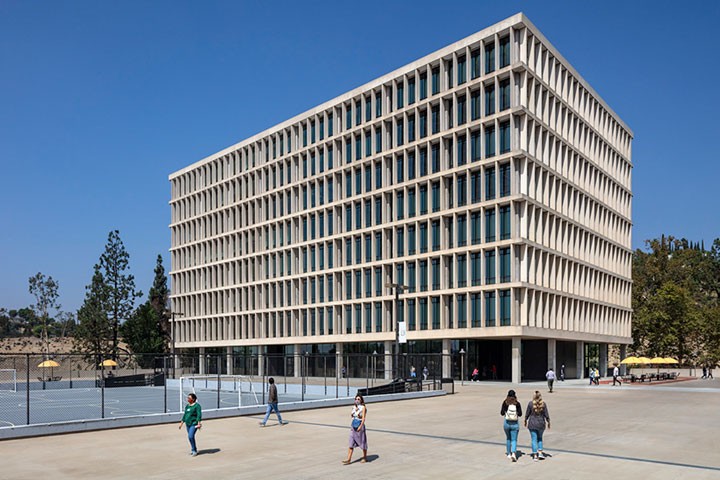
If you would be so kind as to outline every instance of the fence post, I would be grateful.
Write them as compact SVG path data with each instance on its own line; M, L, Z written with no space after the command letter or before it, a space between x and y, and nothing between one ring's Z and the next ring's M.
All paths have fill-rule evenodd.
M221 382L221 356L219 353L216 360L217 380L217 407L219 410L220 406L220 402Z
M27 425L30 425L30 354L26 354L26 417Z
M324 395L327 396L327 355L323 355L324 365L323 371L324 383Z
M167 385L168 377L167 379L168 374L167 361L167 355L163 355L163 371L164 379L163 383L164 387L164 413L167 413ZM154 380L153 383L154 385Z
M101 380L100 378L101 386L101 418L105 419L104 411L105 413L104 396L104 388L105 390L104 381L105 378L104 373L104 363L101 356Z

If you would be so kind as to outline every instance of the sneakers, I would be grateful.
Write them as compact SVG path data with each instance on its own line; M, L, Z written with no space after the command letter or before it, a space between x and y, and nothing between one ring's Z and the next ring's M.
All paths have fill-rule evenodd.
M196 452L192 452L191 451L190 456L194 457L198 455L198 453Z
M259 426L261 427L265 427L265 423L261 422L259 422Z
M514 452L513 454L512 452L511 457L512 462L516 462L517 460L517 458Z
M541 450L539 453L538 451L538 458L541 459L545 459L545 456Z
M507 458L510 459L512 458L510 453L506 453Z
M533 454L532 457L534 462L537 462L538 460L538 456L535 454Z

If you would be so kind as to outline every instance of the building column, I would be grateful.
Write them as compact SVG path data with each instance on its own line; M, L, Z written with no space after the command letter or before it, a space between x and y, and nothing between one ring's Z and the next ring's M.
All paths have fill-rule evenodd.
M580 379L586 378L584 376L584 342L579 340L576 344L576 360L577 378Z
M293 344L293 373L294 377L298 378L302 376L301 369L301 344Z
M442 377L447 378L452 377L452 368L451 345L451 339L443 339L442 342Z
M385 380L393 380L392 376L393 368L393 347L394 341L384 341L384 358L385 362L384 375Z
M232 375L234 374L233 363L233 347L226 347L226 371L228 375Z
M599 361L600 365L599 368L601 377L606 377L608 368L608 343L599 343Z
M258 346L258 376L260 377L264 377L265 373L265 355L264 346Z
M336 343L336 358L337 362L336 369L336 376L341 379L343 378L342 371L344 364L344 357L343 359L344 347L343 349L344 344L340 343Z
M552 369L553 371L557 371L557 360L556 343L556 339L547 339L547 353L548 357L547 359L548 365L548 369ZM558 377L559 379L559 374Z
M512 368L511 373L511 382L518 385L521 381L521 337L512 337L511 356L511 364Z
M198 356L199 364L199 375L204 375L206 372L206 365L207 361L205 357L205 348L203 347L199 347L199 352Z
M620 346L620 361L621 361L626 357L627 353L627 345L623 344L621 345ZM626 373L627 368L625 364L619 364L621 376L622 375L626 375L627 371Z

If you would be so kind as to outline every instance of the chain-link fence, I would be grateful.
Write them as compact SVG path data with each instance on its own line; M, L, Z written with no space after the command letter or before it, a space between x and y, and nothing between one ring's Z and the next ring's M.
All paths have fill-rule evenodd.
M174 355L119 355L113 358L64 354L46 354L0 355L0 428L67 421L147 415L182 411L186 394L195 391L204 410L266 404L267 377L274 377L281 403L353 396L358 391L369 394L386 392L377 388L397 380L391 392L440 389L443 371L459 379L458 357L437 355L401 355L396 363L391 355L373 354L306 354L293 355L240 355L236 354Z

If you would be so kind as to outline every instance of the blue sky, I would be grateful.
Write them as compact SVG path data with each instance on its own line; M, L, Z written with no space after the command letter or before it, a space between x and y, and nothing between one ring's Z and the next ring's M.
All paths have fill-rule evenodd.
M110 230L118 229L131 257L130 264L138 288L148 293L157 254L162 254L169 270L169 174L241 140L522 10L635 133L633 156L633 247L664 233L709 243L720 235L718 143L720 124L715 120L720 102L720 56L716 49L720 2L633 2L521 1L395 2L391 1L337 2L40 1L2 0L0 4L0 307L17 308L31 304L27 278L39 271L58 279L63 309L74 312L80 305Z

